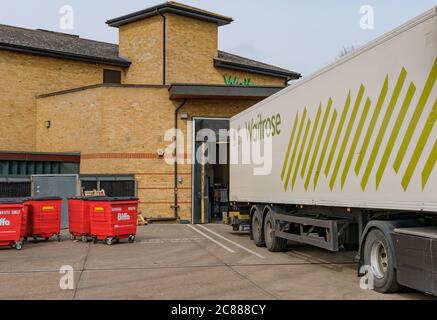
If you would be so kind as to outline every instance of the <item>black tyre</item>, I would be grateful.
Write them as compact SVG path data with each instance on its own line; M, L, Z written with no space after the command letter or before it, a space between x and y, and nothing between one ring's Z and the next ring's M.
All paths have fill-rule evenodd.
M269 251L274 252L278 252L285 251L287 248L287 239L280 238L276 236L274 231L275 229L275 221L272 213L268 212L265 219L264 224L264 234L266 246Z
M81 235L81 240L83 243L87 243L88 241L88 237L84 235L82 237Z
M393 293L398 292L403 288L397 282L396 270L394 267L395 256L391 244L391 239L387 238L383 232L378 229L373 229L368 233L364 246L364 263L372 274L374 290L381 293Z
M134 243L136 238L134 237L136 236L132 235L128 237L128 242L130 243Z
M251 231L253 239L254 242L256 246L260 247L264 247L265 245L264 235L263 228L262 216L259 210L255 210L252 216L251 221Z

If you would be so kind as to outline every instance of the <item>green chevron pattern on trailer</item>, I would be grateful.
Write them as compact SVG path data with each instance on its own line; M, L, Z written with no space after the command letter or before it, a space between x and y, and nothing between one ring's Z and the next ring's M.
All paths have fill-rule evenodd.
M328 103L323 119L321 129L320 129L315 148L311 161L310 167L307 174L307 178L305 182L305 188L307 191L315 163L322 140L330 113L332 105L332 99L329 99Z
M320 103L314 122L309 118L307 108L305 108L299 123L299 114L294 117L291 135L285 155L281 175L285 190L289 189L290 178L292 177L291 190L294 190L299 171L306 191L308 191L311 177L313 177L313 187L316 191L323 167L331 192L335 187L343 162L344 164L341 174L341 188L343 189L350 173L357 149L359 153L353 171L360 180L362 190L365 191L371 178L375 178L376 190L384 179L384 174L390 165L397 174L401 175L403 189L407 191L413 176L421 173L422 188L425 189L437 161L437 141L435 141L430 155L423 152L428 143L437 121L437 100L435 100L430 114L423 114L435 85L437 76L437 58L436 58L414 109L411 106L417 91L416 85L411 81L406 88L405 83L408 77L408 71L403 67L392 89L389 85L389 76L387 75L382 85L377 102L373 108L371 97L364 98L365 88L363 83L355 94L349 89L338 123L338 110L331 107L336 103L330 97L325 108ZM415 149L409 159L405 159L409 148ZM426 162L423 168L418 168L421 159ZM404 161L407 161L404 172L400 172ZM401 133L401 127L408 125L406 131ZM419 128L420 119L425 119L424 124ZM351 110L352 97L356 95L355 101ZM415 134L419 136L416 142L412 140ZM394 124L390 132L389 125L393 120ZM407 115L410 113L413 114L408 122ZM388 141L385 146L383 142L387 136ZM391 98L386 99L391 90ZM396 158L390 164L392 156ZM401 95L405 87L406 93ZM361 168L365 168L362 174Z

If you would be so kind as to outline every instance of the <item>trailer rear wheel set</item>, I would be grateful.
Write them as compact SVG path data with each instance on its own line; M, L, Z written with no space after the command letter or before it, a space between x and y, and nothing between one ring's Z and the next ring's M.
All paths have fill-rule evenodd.
M251 237L258 247L264 246L271 252L281 252L287 249L289 240L315 246L335 252L344 249L349 250L353 248L359 251L357 258L359 262L359 276L366 276L375 291L382 293L393 293L401 291L405 286L398 282L398 274L401 270L404 277L408 270L398 264L399 259L405 259L407 253L396 250L399 241L394 242L393 237L401 237L402 230L410 230L415 227L422 231L424 227L424 220L420 218L411 219L398 216L392 220L368 220L370 215L367 211L359 218L351 214L354 218L343 216L330 210L328 214L323 212L323 208L319 208L319 214L315 214L311 207L308 211L298 210L290 210L290 207L272 206L256 204L250 209ZM436 294L432 289L426 290L409 285L410 287L430 293ZM435 271L430 270L431 278ZM426 256L432 253L422 252ZM410 274L406 278L411 279ZM330 214L331 218L327 218Z

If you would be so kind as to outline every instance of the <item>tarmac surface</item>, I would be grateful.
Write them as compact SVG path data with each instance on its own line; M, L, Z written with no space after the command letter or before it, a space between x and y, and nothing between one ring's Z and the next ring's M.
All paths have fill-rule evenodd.
M110 247L102 243L95 244L70 241L67 231L63 233L63 242L54 241L25 244L22 251L11 249L0 249L0 299L165 299L205 299L210 300L237 299L241 300L284 299L338 299L342 300L357 299L363 300L400 299L435 299L431 296L414 291L387 295L361 289L354 260L355 252L344 252L334 253L303 245L290 245L290 251L282 253L270 253L264 248L257 248L246 233L233 232L229 226L215 224L203 226L175 225L154 225L139 227L136 243L130 244L124 241ZM75 285L64 291L59 283L68 284L68 279ZM75 270L68 274L59 273L63 266L69 270Z

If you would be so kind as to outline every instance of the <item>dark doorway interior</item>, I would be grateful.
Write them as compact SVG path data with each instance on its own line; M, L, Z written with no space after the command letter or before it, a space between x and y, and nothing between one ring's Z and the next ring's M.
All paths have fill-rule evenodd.
M221 222L223 218L223 212L227 212L229 208L228 198L229 196L229 147L227 135L223 135L224 130L229 131L229 120L225 119L195 119L194 122L195 153L196 157L193 166L193 224L216 223ZM215 138L213 140L203 129L210 129L209 134L214 133Z

